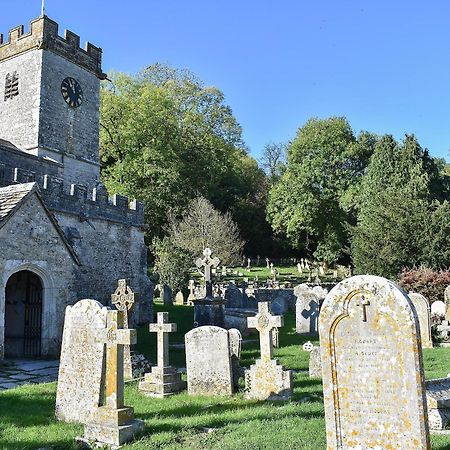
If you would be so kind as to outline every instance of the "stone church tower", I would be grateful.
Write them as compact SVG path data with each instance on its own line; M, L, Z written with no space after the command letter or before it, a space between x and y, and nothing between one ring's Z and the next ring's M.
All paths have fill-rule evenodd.
M58 24L44 15L31 22L29 32L25 33L23 26L11 29L6 40L0 34L0 356L43 356L58 355L65 307L83 298L93 298L107 305L119 278L129 278L133 289L141 294L134 316L135 322L144 323L151 318L152 287L147 277L147 265L142 204L117 195L110 198L100 180L99 149L99 104L100 82L106 77L101 68L102 50L88 42L84 49L80 47L80 37L67 30L62 38L58 33Z

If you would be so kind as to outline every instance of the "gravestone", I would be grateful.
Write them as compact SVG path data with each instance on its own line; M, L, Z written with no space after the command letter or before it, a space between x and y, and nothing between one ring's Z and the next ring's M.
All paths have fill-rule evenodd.
M187 303L188 305L192 305L194 300L196 299L195 292L194 294L195 288L195 281L190 279L188 289L189 287L189 294L187 299Z
M99 407L92 415L89 421L85 424L84 435L80 440L84 442L95 442L97 446L107 444L113 446L119 446L132 440L136 434L144 428L144 421L134 419L134 411L132 407L124 406L123 346L136 344L136 330L124 329L124 311L107 310L107 328L100 330L99 335L99 340L106 345L105 401L104 405Z
M431 313L432 315L436 315L443 318L445 317L446 309L445 307L445 303L439 300L435 301L431 304Z
M172 306L173 304L173 294L172 290L168 285L164 284L163 287L162 291L163 303L166 306Z
M239 386L239 380L243 375L243 370L240 365L240 361L242 340L242 336L240 331L236 328L228 329L229 338L230 354L232 369L234 390L236 391Z
M175 297L175 304L178 305L184 305L184 296L182 292L183 291L178 291Z
M333 288L326 298L320 313L319 326L327 439L327 449L377 449L430 450L430 445L425 394L424 375L418 328L418 320L411 302L407 295L385 278L365 275L346 279Z
M234 394L233 383L232 367L230 354L229 335L228 331L222 328L214 326L202 326L189 331L185 336L185 342L186 360L188 395L200 395L215 396L230 395Z
M186 388L186 382L182 381L179 373L169 363L169 337L168 333L174 332L178 329L175 323L168 323L168 312L158 312L157 317L157 323L153 323L149 325L149 332L157 332L157 366L152 368L151 372L146 374L144 380L139 383L139 391L147 396L154 397L163 397L174 394Z
M296 331L298 334L309 335L318 335L319 301L317 296L307 284L302 284L294 287L294 294L297 298L296 303Z
M102 341L98 339L99 334L107 327L107 308L95 300L87 299L78 301L74 306L66 306L60 361L55 410L57 419L67 422L73 422L86 423L98 406L101 400L102 372L103 365L104 345Z
M448 321L450 321L450 285L448 286L447 286L444 292L444 299L446 312L445 313L445 319Z
M277 328L283 326L283 316L274 316L270 313L269 302L259 302L256 316L248 318L248 328L257 328L260 338L260 357L249 369L245 371L245 397L251 399L266 400L287 400L291 398L292 394L292 372L284 369L276 360L272 359L273 353L273 341L272 332L273 328Z
M417 293L409 293L408 295L414 306L416 310L419 321L420 333L422 345L422 348L432 348L433 346L431 334L431 319L430 308L428 300L422 295Z
M321 354L320 347L315 346L309 341L303 345L303 350L309 352L309 378L322 378L322 373Z

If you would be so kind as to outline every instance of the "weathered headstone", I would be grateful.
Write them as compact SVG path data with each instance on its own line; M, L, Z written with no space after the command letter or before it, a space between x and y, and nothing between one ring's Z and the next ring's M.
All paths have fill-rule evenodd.
M444 318L445 316L446 311L445 304L443 301L437 300L438 301L434 301L431 305L431 313L432 315L436 315L441 317Z
M78 302L74 305L66 307L58 380L55 411L57 419L69 422L86 423L97 408L101 400L104 344L98 337L107 325L107 308L95 300L86 299Z
M450 285L446 287L446 288L444 291L444 299L446 312L445 313L445 319L448 321L450 321Z
M166 306L172 306L173 304L173 294L172 290L168 285L164 284L163 287L162 291L163 303Z
M118 286L115 292L111 296L111 302L118 310L123 312L124 320L124 328L129 329L129 314L131 311L137 298L137 294L134 293L129 285L129 280L125 279L118 279ZM123 350L124 356L124 375L125 379L133 379L133 369L131 357L131 349L129 345L125 345Z
M431 319L430 308L428 300L422 295L417 293L409 293L408 295L414 306L416 310L419 321L421 340L422 344L422 348L432 348L433 346L431 332Z
M194 280L190 280L189 283L189 293L187 301L188 305L192 305L194 303L192 303L196 298L194 291L195 293L195 282Z
M168 312L158 312L157 317L157 323L153 323L149 325L149 332L157 332L157 366L152 368L150 373L145 374L145 379L139 383L139 391L147 396L156 397L163 397L174 394L186 388L186 382L182 381L179 373L169 363L169 337L168 333L174 332L178 329L175 323L168 323Z
M245 371L245 398L264 400L266 399L275 400L289 400L292 394L292 372L284 369L276 360L272 359L273 353L273 341L272 332L274 328L283 326L283 316L274 316L270 313L269 302L258 302L258 313L253 317L247 318L249 328L256 328L260 336L260 357L249 369Z
M230 354L232 369L233 379L233 383L235 391L238 389L239 384L239 380L243 375L243 370L240 364L242 337L241 333L238 329L234 328L228 330L229 338Z
M114 446L119 446L133 439L136 433L142 430L144 425L143 421L134 419L134 408L124 406L123 345L136 344L136 330L123 329L124 321L124 316L122 311L107 310L107 328L102 330L99 335L100 341L106 345L105 404L98 408L85 426L83 441L93 441L100 445L106 444Z
M182 291L178 291L175 297L175 304L178 305L184 305L184 296Z
M228 331L222 328L214 326L202 326L189 331L185 336L186 365L187 371L187 382L189 395L207 395L211 396L230 395L234 393L229 341L229 335Z
M313 346L312 342L308 341L303 346L303 350L309 352L309 378L322 378L322 373L321 354L320 347Z
M365 275L346 279L333 288L326 298L320 313L319 326L327 439L327 449L377 449L429 450L430 445L425 395L424 374L418 328L418 320L411 302L404 292L386 279Z
M317 335L318 331L319 305L319 300L317 296L309 286L305 284L301 284L294 288L294 294L297 298L296 303L296 331L298 334Z

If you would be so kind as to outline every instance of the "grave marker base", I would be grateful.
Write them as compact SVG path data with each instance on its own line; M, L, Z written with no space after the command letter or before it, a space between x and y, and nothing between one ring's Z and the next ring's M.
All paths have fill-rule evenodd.
M181 375L174 368L169 366L164 368L154 367L150 373L145 374L144 381L139 382L139 391L146 396L151 397L157 397L162 398L179 392L186 389L187 383L181 379Z

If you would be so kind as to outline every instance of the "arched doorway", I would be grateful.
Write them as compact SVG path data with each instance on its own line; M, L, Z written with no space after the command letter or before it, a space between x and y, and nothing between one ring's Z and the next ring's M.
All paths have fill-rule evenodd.
M5 291L5 356L10 357L39 357L41 353L42 309L42 300L43 288L41 280L35 273L26 270L14 273L8 280Z

